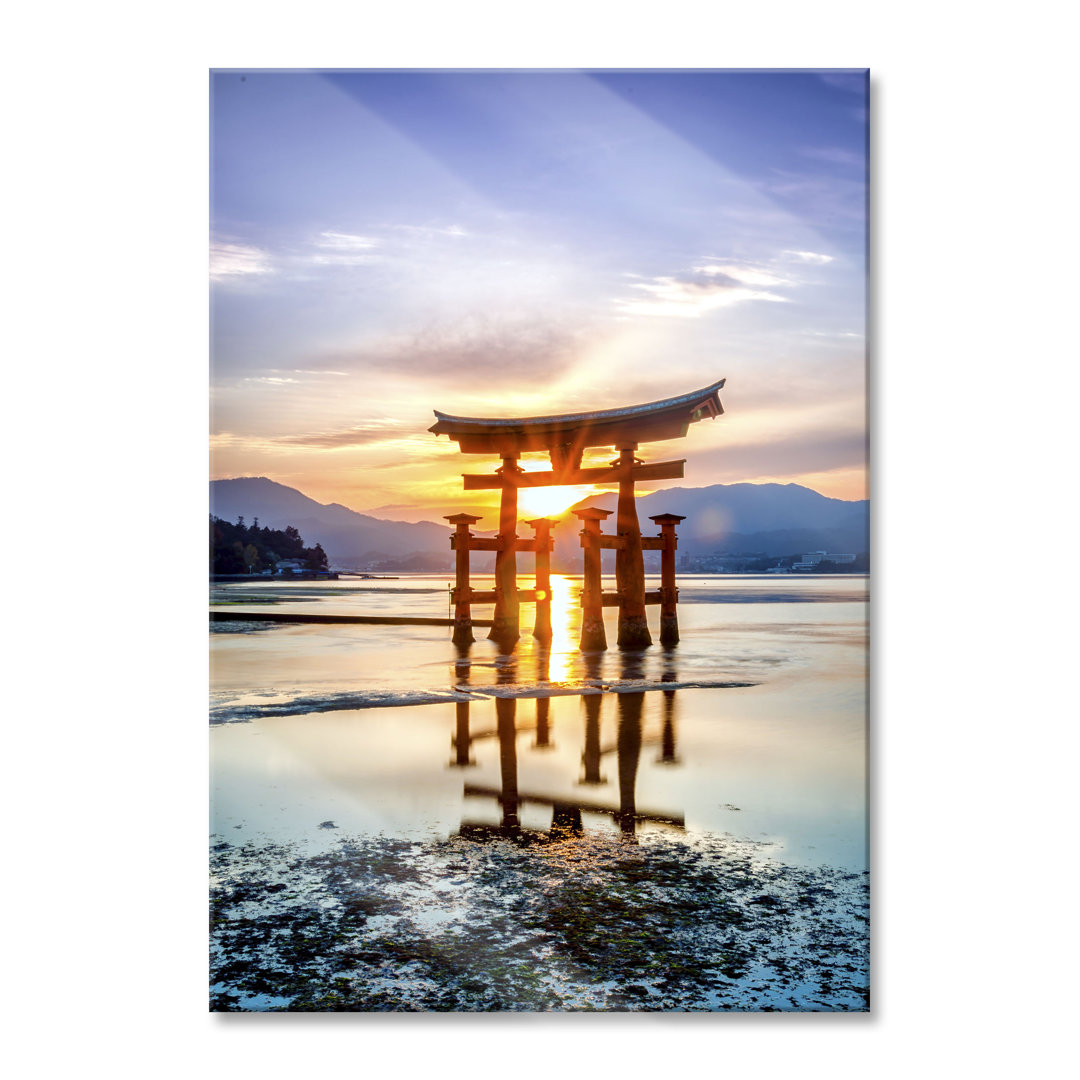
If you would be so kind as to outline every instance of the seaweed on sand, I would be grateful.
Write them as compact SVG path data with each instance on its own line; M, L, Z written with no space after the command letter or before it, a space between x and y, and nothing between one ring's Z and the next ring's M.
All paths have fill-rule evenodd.
M647 835L635 843L605 834L538 840L525 836L482 843L459 837L429 844L378 838L340 840L328 853L308 857L294 847L216 844L213 853L211 1010L218 1011L858 1010L868 1008L867 890L865 876L827 868L792 867L765 859L756 846L721 837L692 841Z

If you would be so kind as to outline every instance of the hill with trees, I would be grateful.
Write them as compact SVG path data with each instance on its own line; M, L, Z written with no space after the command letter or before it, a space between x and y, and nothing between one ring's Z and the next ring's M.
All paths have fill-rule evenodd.
M279 563L287 561L299 562L307 571L328 570L327 557L319 543L307 548L299 531L291 525L280 530L260 526L257 517L247 526L242 515L233 523L210 515L209 569L212 576L260 573L268 569L275 570Z

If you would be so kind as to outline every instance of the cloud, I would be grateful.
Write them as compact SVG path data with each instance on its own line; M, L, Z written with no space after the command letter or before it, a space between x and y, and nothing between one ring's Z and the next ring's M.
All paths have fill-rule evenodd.
M342 449L379 443L399 437L401 421L389 418L365 422L346 429L311 432L277 437L275 441L283 445L323 449Z
M816 430L802 432L783 438L741 443L732 441L719 448L687 454L693 473L688 466L688 476L706 473L723 483L765 477L793 477L806 473L815 473L866 467L867 445L865 431L851 430L834 433Z
M848 339L863 340L866 334L855 331L827 330L806 329L801 332L803 337L816 338L820 338L830 340L839 339L844 340Z
M620 298L614 301L621 311L629 313L687 318L696 318L720 308L751 300L785 302L786 298L753 286L760 284L782 284L783 280L756 269L725 265L710 265L693 269L692 274L678 278L670 276L660 276L647 281L632 283L630 287L646 292L650 298L644 300Z
M266 249L231 238L212 240L210 254L210 276L213 281L241 280L256 275L265 275L281 271L288 272L304 266L352 266L370 263L380 257L371 252L381 243L377 238L333 231L323 231L307 244L307 251L272 254Z
M454 224L444 227L407 225L399 224L390 226L391 228L427 238L444 236L459 238L471 235L461 225Z
M383 449L391 452L386 460L365 462L365 470L383 470L430 469L432 465L444 465L449 458L459 459L459 452L457 444L449 441L434 441L435 437L429 434L422 437L403 438L383 443ZM456 490L457 485L458 461L454 461L453 471L452 490ZM443 491L448 490L444 479L440 485Z
M827 85L853 94L864 95L867 87L866 71L830 71L819 73L819 78Z
M799 151L804 156L834 164L846 166L862 170L867 166L866 154L838 147L804 147Z
M348 251L366 250L378 246L379 241L373 238L352 234L341 233L332 231L325 231L320 233L316 243L319 247L333 250Z
M710 264L694 267L694 272L714 277L719 276L747 285L773 286L787 284L786 280L766 271L751 267L747 267L728 264Z
M209 441L212 454L216 456L228 451L237 451L247 455L253 452L272 452L280 450L276 439L266 436L240 433L228 430L224 430L219 432L212 434Z
M306 257L304 261L317 265L353 266L366 264L375 261L376 257L371 254L371 250L379 246L380 241L371 237L332 231L322 231L315 240L316 252Z
M422 376L429 387L435 380L443 393L448 385L459 385L463 394L519 386L534 388L539 380L548 385L574 366L593 340L592 330L582 323L547 315L521 316L476 312L433 320L414 333L368 351L352 354L337 354L327 358L331 364L365 369L378 369L398 375Z
M824 265L834 261L834 257L829 255L808 251L786 250L781 254L790 260L817 265Z
M323 230L292 249L278 253L272 267L269 253L253 246L233 242L222 246L219 261L224 268L221 273L244 273L265 272L275 267L290 272L289 277L303 279L311 267L357 267L383 261L408 242L400 237L391 237L388 244L387 237L332 230ZM382 227L375 231L403 230L420 241L446 237L462 237L468 235L462 227L454 224L444 228L420 226L395 225Z
M225 239L211 241L210 252L210 278L215 281L220 281L253 275L270 273L274 270L269 253L257 247Z
M775 179L762 181L762 190L797 208L805 223L816 228L844 225L864 229L866 221L866 182L864 176L844 178L834 175L800 173L774 169Z
M266 435L253 432L241 433L234 430L223 430L210 437L213 451L236 450L247 452L269 452L279 455L364 448L387 460L365 460L363 469L404 468L412 464L431 464L457 452L456 444L437 441L420 427L392 418L377 418L344 428L317 430L281 435Z

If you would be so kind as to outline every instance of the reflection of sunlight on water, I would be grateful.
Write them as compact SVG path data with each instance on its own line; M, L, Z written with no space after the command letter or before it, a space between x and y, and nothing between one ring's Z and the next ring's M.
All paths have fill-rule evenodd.
M577 602L577 590L573 581L565 575L552 574L550 579L552 595L551 608L552 639L550 653L549 680L553 682L565 681L569 677L571 652L576 650L577 644L575 633Z

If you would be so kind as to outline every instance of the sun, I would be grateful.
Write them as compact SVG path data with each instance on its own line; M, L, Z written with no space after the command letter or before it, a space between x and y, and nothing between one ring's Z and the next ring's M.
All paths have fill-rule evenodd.
M520 488L518 492L519 516L523 519L547 517L556 517L573 505L594 492L592 486L572 485L532 488Z

